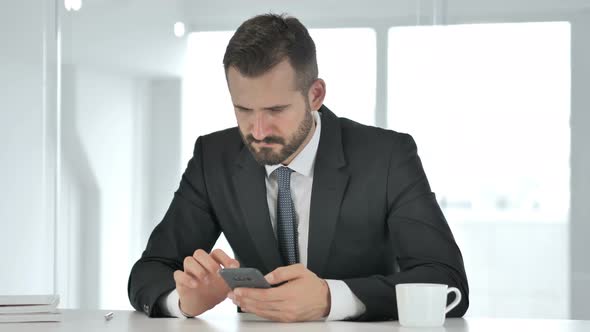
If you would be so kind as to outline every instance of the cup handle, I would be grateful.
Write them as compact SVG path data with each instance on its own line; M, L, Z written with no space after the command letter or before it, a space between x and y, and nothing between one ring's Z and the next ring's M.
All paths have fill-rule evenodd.
M460 290L454 287L449 287L447 291L447 295L451 293L452 292L454 292L456 296L453 302L446 307L445 315L450 311L456 307L460 302L462 298Z

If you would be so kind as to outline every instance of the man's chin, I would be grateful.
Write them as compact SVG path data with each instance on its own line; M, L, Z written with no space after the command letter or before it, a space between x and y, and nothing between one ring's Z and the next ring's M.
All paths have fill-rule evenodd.
M275 165L279 164L285 160L287 158L283 158L280 153L276 153L270 149L264 148L259 151L251 151L255 160L260 164L263 165Z
M275 165L279 164L283 162L285 158L281 158L278 156L271 156L263 155L265 156L257 155L255 156L254 156L257 162L262 165Z

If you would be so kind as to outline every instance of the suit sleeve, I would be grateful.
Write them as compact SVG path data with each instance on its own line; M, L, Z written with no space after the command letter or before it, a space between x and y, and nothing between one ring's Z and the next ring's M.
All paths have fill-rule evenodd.
M212 211L205 184L202 157L202 140L200 137L195 144L193 157L189 162L183 175L178 189L175 193L172 201L163 219L154 229L148 241L146 248L141 257L133 266L130 275L128 285L128 296L133 307L138 311L142 311L151 317L157 317L165 315L157 300L175 288L173 276L174 271L183 268L183 261L185 257L190 256L198 249L210 251L220 234L220 228Z
M389 275L376 275L368 277L344 280L353 292L366 305L366 311L356 320L369 320L398 319L395 285L402 283L438 283L456 287L462 292L462 302L446 315L450 317L460 317L464 315L469 305L468 284L461 253L443 214L431 190L417 152L416 144L410 135L403 134L393 149L388 172L387 189L387 202L388 206L387 223L394 248L395 255L394 259L399 267L399 272ZM453 299L453 295L448 298L449 304Z

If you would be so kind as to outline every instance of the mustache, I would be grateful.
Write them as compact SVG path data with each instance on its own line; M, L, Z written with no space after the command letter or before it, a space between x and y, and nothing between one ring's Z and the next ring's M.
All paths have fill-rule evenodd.
M250 134L246 136L246 139L249 144L256 143L264 143L269 144L273 143L280 144L284 145L285 143L283 138L276 136L270 136L266 137L262 140L258 140L253 137L254 136Z

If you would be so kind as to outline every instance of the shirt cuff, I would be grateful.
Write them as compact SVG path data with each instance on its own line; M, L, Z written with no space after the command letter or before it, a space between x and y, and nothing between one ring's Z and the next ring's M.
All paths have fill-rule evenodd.
M325 319L329 321L351 319L359 316L366 312L366 307L363 302L359 300L357 296L353 293L345 282L341 280L326 280L330 291L331 306L329 315Z
M188 318L193 316L186 315L180 308L179 295L176 289L174 289L167 294L161 297L159 305L165 315L168 316L182 318Z

